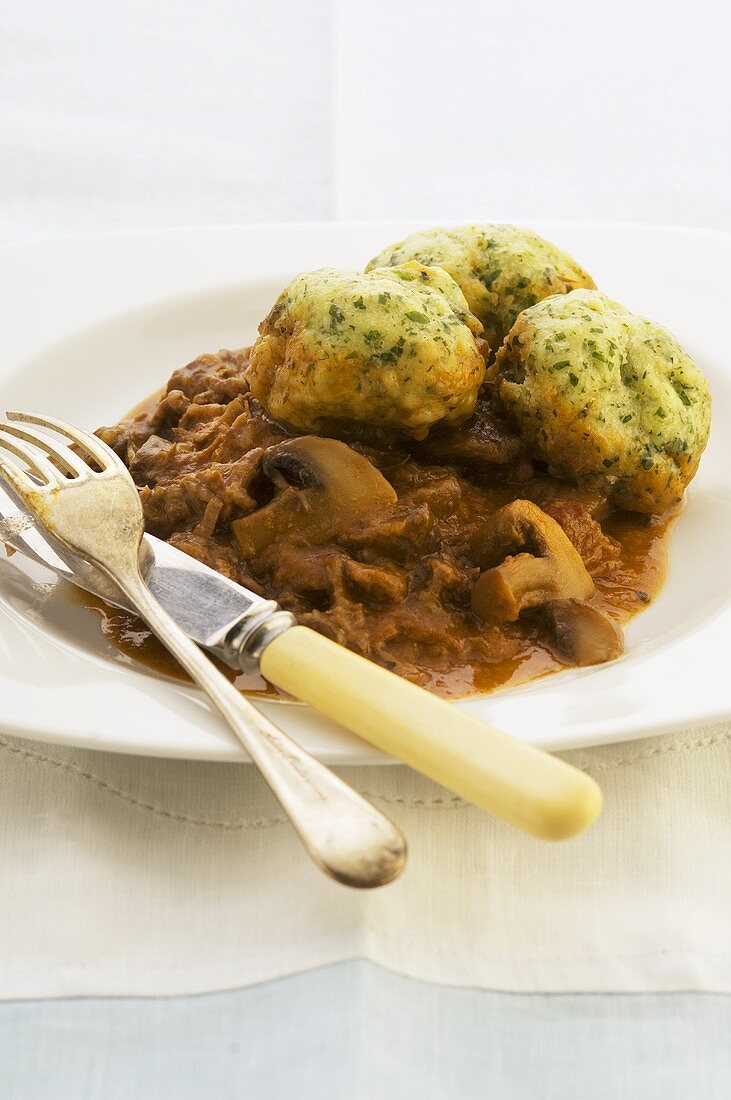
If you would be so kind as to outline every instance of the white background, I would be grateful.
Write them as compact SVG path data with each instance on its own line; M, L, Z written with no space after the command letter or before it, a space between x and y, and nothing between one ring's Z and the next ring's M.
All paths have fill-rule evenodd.
M731 8L725 0L690 3L614 0L610 3L471 0L307 0L207 0L130 0L111 6L93 0L29 0L6 7L0 39L0 240L114 228L285 220L423 218L630 220L731 228L731 64Z

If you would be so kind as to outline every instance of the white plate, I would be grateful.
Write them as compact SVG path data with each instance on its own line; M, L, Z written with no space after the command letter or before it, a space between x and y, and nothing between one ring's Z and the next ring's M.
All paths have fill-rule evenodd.
M361 268L371 256L415 226L332 224L163 231L12 245L0 250L0 298L3 304L3 356L0 371L0 409L16 407L50 412L91 428L111 422L198 353L248 343L279 290L298 271L323 266ZM519 737L550 748L577 747L650 735L731 718L728 660L731 584L731 436L731 371L729 367L728 273L731 269L731 235L669 228L535 223L534 227L571 253L590 270L603 291L672 329L709 376L714 399L713 437L672 538L670 580L660 598L628 627L626 655L610 665L561 673L519 688L458 704ZM18 735L99 749L164 756L224 760L242 759L242 752L197 693L139 668L124 667L107 652L91 615L60 599L51 609L35 600L12 566L0 560L0 730ZM306 707L269 703L263 708L314 753L330 763L364 763L386 758Z

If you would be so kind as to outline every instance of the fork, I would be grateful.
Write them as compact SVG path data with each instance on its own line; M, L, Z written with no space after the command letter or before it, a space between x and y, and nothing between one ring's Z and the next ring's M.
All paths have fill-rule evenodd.
M55 418L8 411L8 423L0 423L0 448L22 461L26 468L0 452L0 476L44 527L63 556L72 562L83 561L98 569L121 592L199 686L232 729L278 799L312 859L327 875L348 886L371 889L396 879L406 861L406 840L395 824L289 738L242 696L158 603L143 579L140 556L144 524L139 496L131 476L119 457L97 437ZM65 438L64 443L47 434L48 430Z

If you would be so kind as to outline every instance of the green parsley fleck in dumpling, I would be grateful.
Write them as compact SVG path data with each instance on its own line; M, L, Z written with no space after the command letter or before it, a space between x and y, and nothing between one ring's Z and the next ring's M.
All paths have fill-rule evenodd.
M356 422L395 429L421 440L435 423L459 424L471 416L486 368L478 339L482 327L470 312L458 286L445 271L412 263L361 273L326 269L298 275L285 289L259 328L260 334L252 350L248 377L251 389L269 415L303 431L337 434L338 425Z
M452 228L437 228L416 232L380 253L368 266L367 270L377 267L399 265L411 260L445 269L460 286L470 309L483 324L486 338L493 351L497 350L521 311L550 295L565 294L576 288L594 288L594 281L570 256L530 230L504 224L471 224Z
M711 402L706 378L673 336L661 326L634 314L597 291L577 290L567 295L548 298L521 313L496 358L499 395L533 456L546 462L553 473L578 482L610 487L615 503L630 510L658 514L680 503L685 488L695 474L709 435Z

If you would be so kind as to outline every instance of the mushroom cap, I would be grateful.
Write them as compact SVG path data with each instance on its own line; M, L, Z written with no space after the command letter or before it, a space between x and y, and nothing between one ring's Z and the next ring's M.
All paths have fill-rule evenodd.
M680 502L685 487L696 472L710 430L710 396L706 378L672 335L659 325L635 315L597 291L576 290L567 295L550 297L521 313L497 356L499 394L532 455L547 462L552 473L578 482L611 490L615 504L638 512L661 513Z
M378 510L382 510L396 503L397 497L392 486L368 460L340 441L312 436L288 439L267 449L262 462L263 473L277 486L276 495L269 503L250 514L233 521L232 528L241 556L250 561L288 532L293 531L312 545L322 544L344 532L351 532Z
M549 625L554 646L561 658L581 667L607 662L621 655L624 649L624 638L620 626L601 610L584 601L573 599L560 599L547 602L542 609L543 616Z
M523 611L542 606L550 601L571 599L586 600L594 594L594 584L580 555L556 520L530 501L518 499L497 510L474 535L471 545L471 556L483 571L473 586L471 602L473 612L485 621L515 621Z
M248 378L252 391L271 416L304 431L338 434L338 424L358 422L395 429L415 438L424 438L434 423L458 424L468 419L474 409L479 388L484 378L485 364L476 337L482 331L458 287L445 271L414 263L376 270L366 274L325 269L300 275L287 286L260 327L260 335L252 349Z
M564 294L578 287L594 288L592 277L567 254L530 230L506 224L469 224L453 228L439 227L413 233L402 241L387 248L371 261L367 268L399 265L411 260L445 269L459 285L471 310L483 324L486 338L492 349L496 350L522 310L550 295Z

